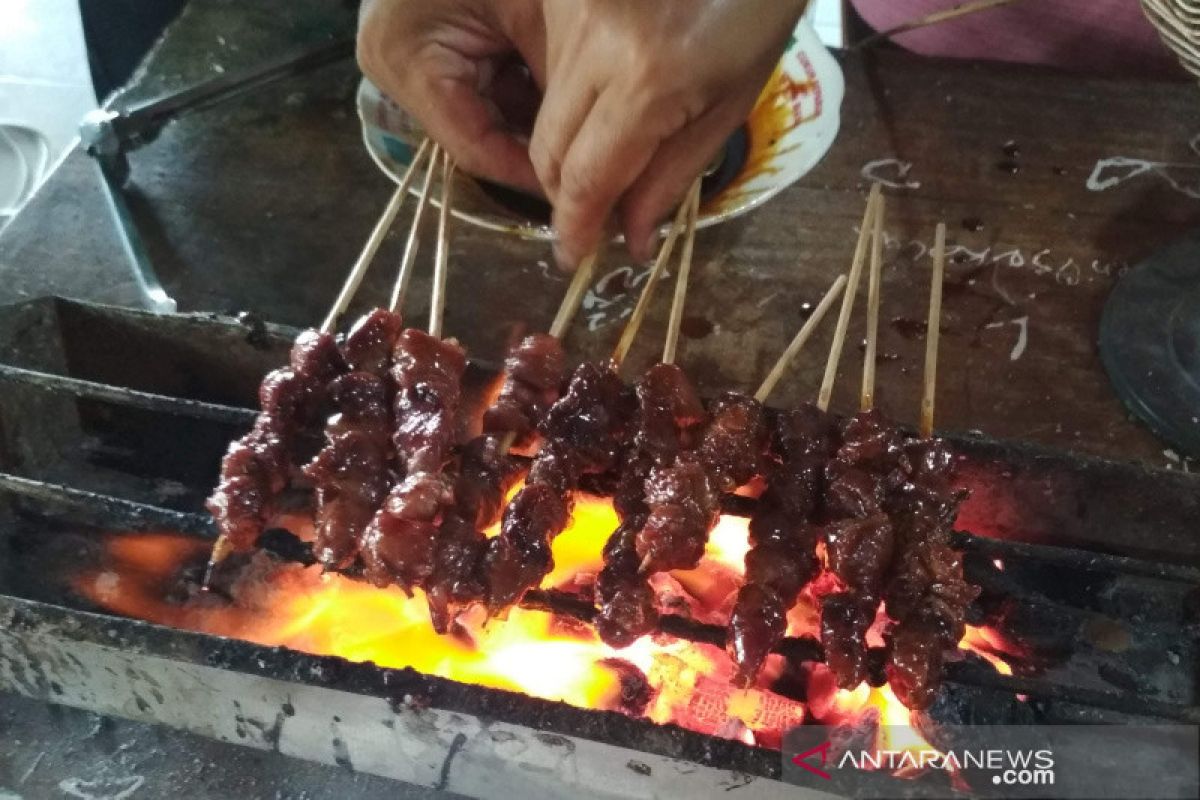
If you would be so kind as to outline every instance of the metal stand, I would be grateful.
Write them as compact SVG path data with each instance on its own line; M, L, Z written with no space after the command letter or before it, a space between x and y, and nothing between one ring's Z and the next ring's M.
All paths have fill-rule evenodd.
M146 249L124 192L130 174L129 153L155 140L165 125L191 112L205 109L280 80L352 57L354 50L354 40L347 38L268 63L245 73L225 75L125 110L98 109L87 114L81 123L80 134L84 148L95 160L106 198L145 307L154 313L174 313L178 305L164 289Z

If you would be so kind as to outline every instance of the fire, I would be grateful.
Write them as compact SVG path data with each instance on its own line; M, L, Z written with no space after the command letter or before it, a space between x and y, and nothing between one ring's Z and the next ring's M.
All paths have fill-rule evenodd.
M732 688L733 665L721 648L663 637L648 637L623 650L610 649L589 627L539 611L514 608L504 619L484 620L481 610L467 611L452 634L440 637L431 628L425 599L419 591L410 597L398 589L380 589L339 576L257 555L231 589L235 600L199 592L180 575L195 575L207 556L208 544L174 532L113 534L107 541L107 564L77 578L76 588L87 597L117 613L166 625L393 668L409 667L423 673L585 707L643 715L650 720L766 746L778 746L783 731L806 720L851 724L873 713L888 749L931 750L912 726L910 713L887 687L835 691L827 668L816 666L805 704L769 690L783 663L773 656L757 686L742 691ZM744 556L749 548L747 519L724 516L713 531L700 567L654 578L656 589L683 602L694 618L723 625L741 583ZM589 584L602 567L602 547L619 522L608 498L579 495L571 525L553 544L555 567L542 586L571 590ZM971 627L959 647L978 653L1008 675L1012 672L1005 658L1015 654L993 630ZM819 581L805 591L789 615L789 633L812 636L817 630ZM879 646L886 618L881 615L868 638Z

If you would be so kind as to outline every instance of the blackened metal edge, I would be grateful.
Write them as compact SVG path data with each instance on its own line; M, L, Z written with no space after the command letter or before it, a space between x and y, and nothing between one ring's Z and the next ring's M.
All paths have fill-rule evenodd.
M410 705L472 715L483 720L524 725L549 734L569 735L755 777L778 779L782 772L779 752L688 731L675 725L662 725L610 711L589 710L503 690L465 684L407 669L382 668L370 662L356 663L334 656L318 656L280 647L269 647L240 640L171 628L125 617L107 616L19 598L0 596L0 627L13 633L34 632L68 640L309 686L386 699L395 708Z

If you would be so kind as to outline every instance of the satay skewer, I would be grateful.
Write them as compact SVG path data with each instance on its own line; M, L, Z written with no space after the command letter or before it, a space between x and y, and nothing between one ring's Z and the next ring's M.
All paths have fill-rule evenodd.
M673 364L675 360L693 257L697 222L700 200L700 182L695 182L691 190L687 202L688 212L686 222L686 231L670 314L662 361L667 364Z
M881 194L874 214L868 287L867 326L860 404L860 410L867 411L873 408L874 402L879 314L881 298L881 282L883 234L886 198Z
M944 275L946 227L945 223L939 223L936 230L927 327L923 390L921 406L920 431L921 438L928 438L932 436L934 419L937 363L940 329L943 280Z
M599 255L597 251L584 259L576 270L548 331L550 336L561 341L568 330L577 312L583 297L591 283ZM517 432L510 432L503 435L499 447L500 455L507 455L517 438Z
M332 306L318 329L323 333L331 333L361 284L369 266L386 236L400 209L418 172L418 167L423 160L431 145L430 140L425 138L421 143L396 190L374 228L339 292Z
M761 403L765 402L790 365L791 365L824 318L830 308L845 288L847 281L847 276L843 274L837 277L826 293L772 368L755 393L754 398Z
M439 147L426 138L418 148L399 185L372 231L342 286L331 308L324 318L319 329L322 334L331 333L360 286L368 268L399 211L426 153L432 150L426 176L426 185L416 211L405 254L405 262L409 261L421 212L427 196L430 175L438 160ZM218 537L213 546L202 583L205 588L210 584L215 568L233 552L227 536L223 534Z
M686 224L689 207L689 203L685 201L680 206L648 276L644 287L611 358L614 369L619 370L633 343L658 284L674 250L675 245Z
M426 171L424 184L411 220L409 232L397 277L390 298L388 308L394 312L399 312L403 304L419 245L420 228L428 202L434 175L442 151L440 145L434 144L432 154Z
M451 160L447 152L443 158L441 203L439 213L433 283L431 295L431 303L429 329L430 336L441 338L444 315L447 269L449 253L448 232L448 224L449 210L453 195L452 182L456 166Z
M828 409L846 335L859 285L872 223L880 194L879 184L874 184L869 195L854 254L848 280L848 288L843 296L843 300L822 383L819 391L816 405L822 412Z
M583 297L590 285L598 259L598 251L585 258L579 265L574 274L554 319L548 331L549 335L560 340L564 337L577 312Z

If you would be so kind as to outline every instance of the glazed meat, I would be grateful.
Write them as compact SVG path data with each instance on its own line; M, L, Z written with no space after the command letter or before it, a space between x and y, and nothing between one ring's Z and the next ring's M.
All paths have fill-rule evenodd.
M298 337L291 351L289 366L273 371L264 378L259 390L260 412L251 431L231 445L222 462L219 482L206 504L213 516L219 533L235 552L253 549L259 536L275 513L278 497L288 484L298 436L315 424L326 399L326 387L333 378L345 371L345 364L332 336L309 329Z
M532 465L525 485L503 512L501 535L489 541L482 565L488 588L487 604L491 614L499 613L520 599L524 592L537 586L553 567L551 544L570 520L571 496L582 474L610 471L620 458L622 440L628 435L630 410L628 396L615 372L586 362L575 370L565 391L549 410L540 427L544 442Z
M736 682L742 687L751 686L770 652L786 633L786 615L801 590L817 575L821 567L815 552L819 530L810 523L820 501L825 456L833 449L833 419L811 406L778 415L772 438L774 443L768 484L749 526L751 548L745 557L745 578L732 611L727 636L727 649L737 668Z
M825 595L821 601L821 639L824 649L826 663L836 678L838 686L843 689L853 689L868 677L868 666L866 634L875 618L878 602L855 592L838 592Z
M381 588L394 584L411 594L412 588L423 586L433 572L437 555L438 527L444 514L453 507L453 482L444 474L419 472L411 474L391 490L382 507L374 516L362 535L360 549L367 580Z
M349 370L366 373L382 378L386 378L391 364L392 351L404 328L402 319L399 314L378 307L362 318L354 325L346 336L341 348L342 353Z
M891 522L886 514L878 513L868 517L838 520L827 527L825 534L827 563L831 572L838 577L845 586L865 596L879 598L891 563L893 551L893 532Z
M686 443L685 438L706 418L703 406L683 371L677 365L660 363L648 370L637 385L638 410L637 420L636 447L658 466L669 466Z
M598 575L595 590L598 609L594 624L602 640L611 647L624 648L654 631L659 620L654 590L640 570L641 559L637 553L636 540L644 519L639 514L625 518L606 544L603 553L605 566Z
M539 422L556 399L565 374L565 354L559 340L547 334L535 334L525 338L512 349L505 362L505 379L497 398L484 414L483 427L485 433L514 435L514 444L526 445L536 431Z
M433 627L438 634L445 634L460 611L466 606L483 599L486 589L480 567L487 545L487 539L476 526L451 512L443 518L437 538L432 571L426 581L426 593Z
M762 471L768 432L761 404L752 397L730 391L720 397L712 406L698 451L716 491L729 492L746 483Z
M402 333L393 349L391 373L396 393L394 402L395 430L392 440L405 473L439 472L449 458L457 435L457 416L461 394L461 381L466 365L465 352L455 342L436 338L418 330L409 328Z
M553 568L551 542L566 526L570 517L570 506L566 497L551 487L541 483L528 483L516 496L504 512L501 534L489 541L483 560L483 568L488 588L487 602L490 613L498 614L520 600L525 591L538 585Z
M706 469L694 452L686 452L679 455L671 466L652 468L645 484L646 502L650 512L637 536L636 545L643 571L649 573L696 567L703 555L709 532L716 522L719 510L718 495L714 492Z
M460 454L455 491L456 513L464 520L481 530L489 527L499 520L503 511L505 497L520 476L521 464L503 452L500 440L494 436L478 436L465 446Z
M316 499L314 554L327 569L345 567L356 555L359 537L382 503L392 483L387 384L383 379L369 372L350 372L329 383L329 394L338 412L329 418L325 431L325 445L312 462L304 468L304 474L313 482Z

